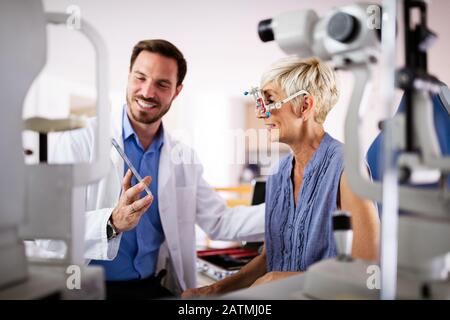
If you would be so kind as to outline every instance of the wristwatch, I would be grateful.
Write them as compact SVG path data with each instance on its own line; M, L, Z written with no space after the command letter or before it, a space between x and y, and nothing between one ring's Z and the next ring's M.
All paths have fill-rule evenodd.
M112 223L110 218L109 220L108 218L106 229L107 236L107 240L110 240L118 236L119 232L118 234L117 230Z

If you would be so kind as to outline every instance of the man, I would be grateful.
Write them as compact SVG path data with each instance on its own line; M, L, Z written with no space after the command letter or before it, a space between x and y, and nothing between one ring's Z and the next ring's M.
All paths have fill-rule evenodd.
M162 119L183 87L182 83L186 73L186 62L181 52L170 42L163 40L146 40L140 42L134 47L131 58L126 97L128 103L121 109L112 111L112 137L116 139L141 175L145 177L142 183L137 182L115 149L111 148L112 165L109 174L98 183L87 187L86 196L87 203L86 222L86 249L85 256L93 264L103 266L105 270L108 298L155 298L168 295L168 291L160 285L161 275L160 270L165 269L168 273L163 284L175 294L196 285L195 222L213 238L225 240L262 240L264 230L264 206L227 208L224 202L202 178L202 168L191 149L170 138L162 123ZM86 129L65 133L58 140L54 160L67 161L89 161L92 157L96 120L92 119ZM142 196L145 185L149 186L153 196Z

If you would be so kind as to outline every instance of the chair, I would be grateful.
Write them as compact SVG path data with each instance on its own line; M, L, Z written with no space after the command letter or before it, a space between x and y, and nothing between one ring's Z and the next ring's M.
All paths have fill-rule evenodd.
M434 113L434 123L442 154L448 156L450 153L450 90L446 85L442 85L440 93L432 95L432 101ZM382 142L384 135L383 130L376 138L368 150L367 157L368 164L372 174L372 178L376 181L380 181L382 178L382 164L383 160L382 155ZM433 183L431 184L427 184L415 185L419 188L437 188L439 183ZM405 102L403 97L398 108L397 113L401 113L405 112ZM447 179L448 186L450 189L450 175Z

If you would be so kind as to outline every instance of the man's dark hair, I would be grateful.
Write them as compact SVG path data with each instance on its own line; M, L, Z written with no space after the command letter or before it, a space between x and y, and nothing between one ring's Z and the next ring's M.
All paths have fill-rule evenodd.
M177 85L181 85L186 75L187 69L187 64L185 59L183 55L179 49L174 45L166 40L158 39L153 39L149 40L143 40L139 42L134 46L131 57L130 64L130 72L137 57L141 51L147 51L152 53L156 53L168 58L172 58L176 60L178 68L177 77Z

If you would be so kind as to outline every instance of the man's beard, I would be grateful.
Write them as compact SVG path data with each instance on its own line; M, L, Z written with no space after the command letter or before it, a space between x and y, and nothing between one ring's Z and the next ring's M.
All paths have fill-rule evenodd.
M162 106L159 101L151 98L145 98L141 96L134 96L131 101L127 96L127 103L130 110L131 116L134 120L143 124L151 124L156 122L162 118L170 109L171 103L166 106ZM132 108L132 104L137 105L136 99L140 99L147 102L157 104L151 109L158 109L159 112L156 114L148 114L147 112L141 111L136 108Z

